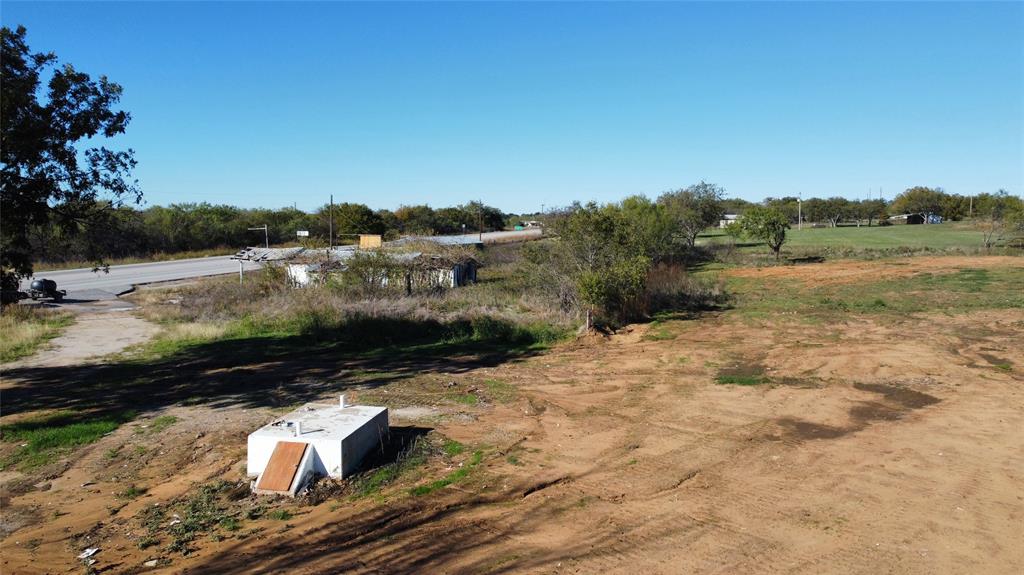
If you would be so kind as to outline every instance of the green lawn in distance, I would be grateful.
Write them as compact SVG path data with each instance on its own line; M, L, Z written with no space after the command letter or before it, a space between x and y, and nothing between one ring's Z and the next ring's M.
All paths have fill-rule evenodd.
M784 248L805 247L842 247L876 249L896 248L901 247L943 249L960 247L969 248L978 248L982 246L982 233L970 225L960 222L938 224L918 225L867 226L847 226L835 228L811 228L807 225L800 231L795 226L787 232L787 239ZM714 229L701 236L702 243L720 243L728 241L728 237L722 230Z

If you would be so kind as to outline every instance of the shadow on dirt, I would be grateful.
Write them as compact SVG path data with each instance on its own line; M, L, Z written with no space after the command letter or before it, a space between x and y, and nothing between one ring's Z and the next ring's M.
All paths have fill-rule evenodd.
M149 361L129 360L109 364L57 367L29 367L6 370L3 375L7 383L18 382L3 391L4 416L44 409L62 409L98 413L132 411L142 412L176 404L249 407L283 407L351 389L370 389L424 373L460 373L528 358L542 351L529 343L502 340L422 342L360 350L340 342L318 343L305 336L243 338L193 345L163 358Z
M258 548L243 541L229 543L212 556L203 558L202 571L214 573L239 573L257 571L267 573L298 571L305 573L478 573L549 572L562 561L605 558L612 564L621 561L623 531L642 530L645 544L651 544L688 531L699 532L705 528L678 515L645 518L643 525L616 524L613 528L590 533L586 537L563 543L552 549L528 541L522 534L539 532L555 521L564 520L567 502L557 497L528 496L529 513L515 513L515 518L495 517L495 512L524 500L525 485L517 485L489 494L405 498L346 516L343 520L323 524L299 537L277 538Z
M862 430L877 421L892 421L900 419L908 412L932 405L942 401L934 396L896 385L878 384L854 383L853 387L859 390L879 394L882 401L861 401L848 410L850 424L846 426L833 426L792 418L779 418L775 423L780 427L787 438L799 441L821 439L835 439Z

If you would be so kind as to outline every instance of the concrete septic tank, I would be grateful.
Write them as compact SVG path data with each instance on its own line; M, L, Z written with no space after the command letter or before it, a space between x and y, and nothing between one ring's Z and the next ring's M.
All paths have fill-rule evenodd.
M312 476L346 477L356 470L365 456L384 442L389 432L388 412L386 407L347 405L342 395L339 404L326 404L310 403L255 431L248 436L247 474L258 478L253 488L258 492L295 494ZM282 477L286 477L292 473L287 489L282 489ZM307 444L305 450L289 444ZM269 477L263 477L265 470Z

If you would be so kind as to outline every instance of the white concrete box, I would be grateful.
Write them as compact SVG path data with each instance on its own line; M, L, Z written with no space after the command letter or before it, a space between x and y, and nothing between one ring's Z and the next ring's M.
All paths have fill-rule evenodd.
M313 447L309 464L315 474L337 478L346 477L356 470L364 457L374 449L379 449L387 439L389 428L387 407L345 405L343 395L340 404L308 404L257 430L248 436L247 472L249 476L259 476L265 469L278 442L283 441L306 443Z

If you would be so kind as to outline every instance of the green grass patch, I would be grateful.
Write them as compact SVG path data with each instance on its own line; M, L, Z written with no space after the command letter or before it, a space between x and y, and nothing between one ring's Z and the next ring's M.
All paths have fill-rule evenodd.
M427 462L430 447L426 441L417 439L391 463L385 465L363 474L353 479L354 499L380 494L383 488L419 468ZM457 449L453 446L446 443L444 447L445 451ZM452 443L461 447L456 441Z
M140 427L136 433L156 434L164 431L179 420L176 416L165 415L163 416L158 416L146 424L146 427Z
M677 336L669 331L667 327L663 326L659 326L657 327L651 327L643 337L643 340L648 341L663 341L675 339Z
M515 386L503 381L495 379L484 380L483 384L487 391L488 396L498 403L505 403L514 400L517 395L517 390Z
M448 393L445 397L451 401L464 405L472 406L477 404L479 400L475 394L469 393L464 393L460 394L456 393Z
M947 222L949 223L927 225L851 226L813 228L805 225L802 230L794 228L787 231L787 240L783 250L793 248L843 248L855 250L891 250L901 248L921 250L982 249L982 232L967 222ZM702 244L727 243L733 240L723 230L713 229L702 234L697 242ZM764 251L764 246L759 245L742 248Z
M442 447L442 451L449 456L455 456L460 454L464 451L465 447L464 445L457 441L448 439L450 440L446 440Z
M266 513L265 517L269 519L280 521L286 521L292 519L294 515L290 511L282 509L277 509Z
M430 483L412 488L409 493L414 496L424 496L467 478L472 471L483 459L483 452L479 450L473 453L469 460L460 467L443 477Z
M809 287L800 280L728 277L728 288L736 297L736 307L729 312L753 318L766 318L778 315L790 315L810 323L826 323L835 319L839 314L900 314L937 311L952 313L988 309L1024 308L1024 267L1010 267L979 269L973 268L953 269L946 273L920 273L908 277L888 278L884 267L880 267L879 275L873 280L855 283ZM911 258L906 264L914 265Z
M48 415L24 420L13 424L0 426L0 436L4 442L12 442L20 444L15 451L0 461L0 469L8 469L14 467L22 471L34 469L65 455L75 448L92 443L134 418L136 413L129 411L113 414L92 416L68 411L61 411Z

